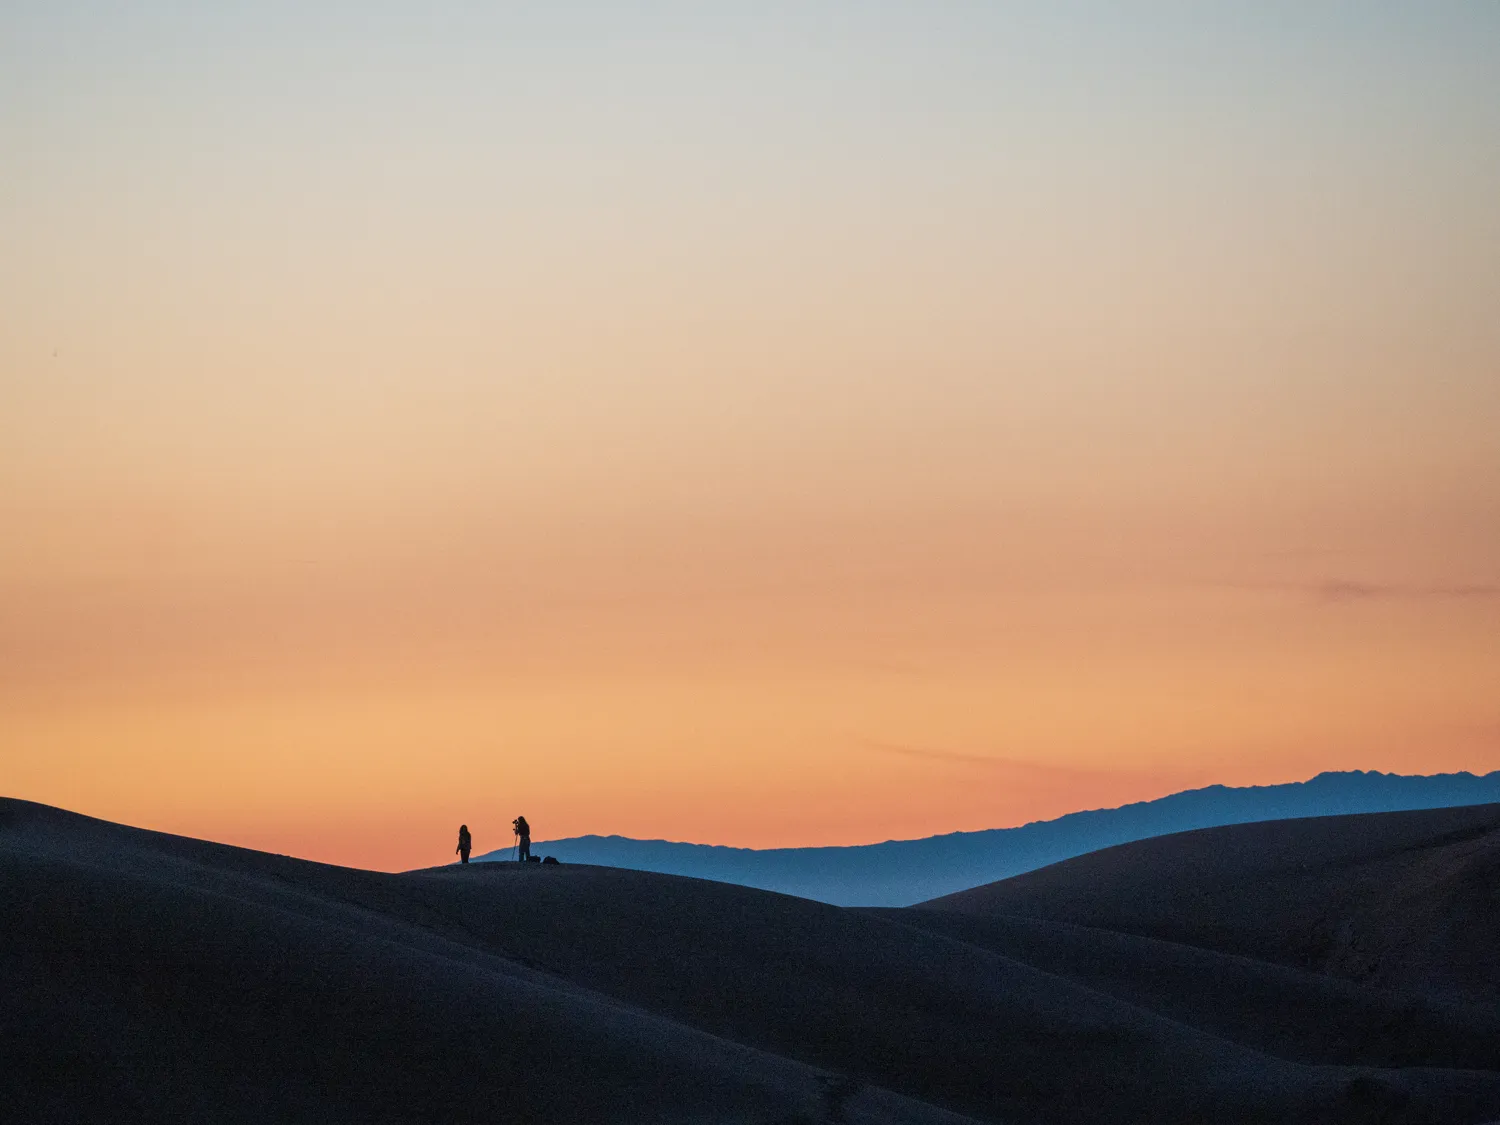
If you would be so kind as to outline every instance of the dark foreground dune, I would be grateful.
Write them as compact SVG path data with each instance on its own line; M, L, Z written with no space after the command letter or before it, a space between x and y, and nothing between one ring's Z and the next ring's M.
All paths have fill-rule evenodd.
M1476 1122L1500 1118L1500 1076L1492 1066L1493 1027L1461 1001L1419 1003L1316 974L1330 1008L1330 1048L1319 1048L1315 1002L1301 1003L1291 1036L1269 1035L1276 1003L1298 991L1297 970L1248 960L1222 983L1192 957L1227 958L1220 950L1183 951L1148 935L1113 935L1128 947L1112 961L1091 954L1089 933L1045 919L1030 924L932 911L854 911L730 885L606 868L475 865L393 875L342 869L106 824L24 802L0 801L0 1104L19 1121L954 1121L956 1113L999 1122ZM1414 1005L1417 1035L1359 1036L1403 1004ZM1222 1016L1225 998L1243 993L1237 1015ZM1150 978L1176 957L1178 977Z
M849 1121L950 1121L950 1115L875 1090L850 1091L828 1073L729 1041L615 1001L501 952L500 936L466 933L464 901L489 897L497 880L483 877L395 876L338 868L123 828L12 800L0 805L0 897L6 905L0 956L0 1104L19 1121L305 1121L309 1122L814 1121L835 1104ZM550 878L558 871L510 873Z

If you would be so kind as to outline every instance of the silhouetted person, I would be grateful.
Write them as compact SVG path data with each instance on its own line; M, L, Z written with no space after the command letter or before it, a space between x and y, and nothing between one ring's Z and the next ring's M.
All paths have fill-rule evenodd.
M460 857L461 863L468 864L472 846L470 833L466 825L461 825L459 831L456 852Z
M514 830L518 838L518 862L528 862L530 858L530 828L524 816L518 816L513 823Z

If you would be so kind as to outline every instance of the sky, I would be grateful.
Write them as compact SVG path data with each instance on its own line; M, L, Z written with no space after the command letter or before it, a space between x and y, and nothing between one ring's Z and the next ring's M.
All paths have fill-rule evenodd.
M9 3L0 6L0 793L139 825L370 868L444 863L465 821L480 852L510 845L510 819L525 812L539 840L593 832L761 847L856 843L1010 825L1211 784L1271 784L1347 768L1416 772L1500 769L1500 25L1494 2L684 3Z

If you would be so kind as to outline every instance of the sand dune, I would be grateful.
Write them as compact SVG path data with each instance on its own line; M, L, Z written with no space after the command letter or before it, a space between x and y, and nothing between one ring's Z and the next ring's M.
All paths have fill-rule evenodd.
M1017 939L950 929L915 912L859 912L731 885L605 868L475 865L393 875L342 869L116 826L21 802L0 802L0 892L7 906L0 961L0 1096L27 1120L379 1121L953 1121L958 1113L993 1121L1479 1122L1500 1116L1500 1076L1470 1059L1397 1047L1385 1059L1425 1066L1336 1065L1360 1054L1312 1061L1196 1017L1201 995L1174 1014L1107 980L1027 962Z
M1500 804L1460 808L1319 818L1207 829L1124 844L925 904L937 910L1046 919L1189 944L1394 989L1408 989L1458 1002L1500 1003Z
M905 923L974 944L1104 992L1186 1024L1280 1057L1307 1062L1389 1067L1432 1066L1500 1070L1500 1009L1488 1004L1451 1002L1418 991L1376 988L1317 973L1166 941L1057 922L1003 915L975 915L912 908L878 912Z
M0 804L0 880L8 921L0 932L1 1092L22 1121L818 1121L836 1100L848 1121L956 1121L949 1115L872 1089L844 1094L831 1075L643 1012L450 935L448 894L431 879L382 876L124 829L16 802Z

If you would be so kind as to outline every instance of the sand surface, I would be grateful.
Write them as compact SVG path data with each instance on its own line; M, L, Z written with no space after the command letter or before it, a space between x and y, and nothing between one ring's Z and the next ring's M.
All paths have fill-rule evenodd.
M1394 989L1408 989L1460 1003L1500 1003L1500 804L1457 808L1302 819L1197 830L1113 847L924 904L930 909L984 915L1011 915L1062 922L1179 942Z
M856 911L727 884L598 867L485 864L392 875L339 868L116 826L16 800L0 802L0 1099L24 1121L958 1121L961 1115L997 1122L1478 1122L1500 1117L1492 1021L1459 991L1393 993L1235 951L1124 931L1096 938L1100 928L1040 915L1028 921L942 911ZM1391 1012L1406 1010L1409 1024L1380 1031Z

